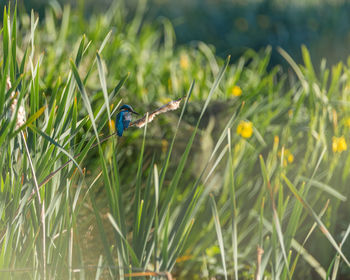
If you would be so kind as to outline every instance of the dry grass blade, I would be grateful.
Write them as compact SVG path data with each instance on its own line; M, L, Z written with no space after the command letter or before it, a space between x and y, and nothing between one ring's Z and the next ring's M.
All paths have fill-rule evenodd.
M261 267L261 262L262 256L264 252L263 248L261 248L258 244L257 251L257 267L255 276L255 280L260 280L261 278L260 279Z
M160 272L147 271L143 272L139 272L129 273L125 274L125 277L138 277L149 276L162 277L166 277L167 280L173 279L170 273L168 272Z

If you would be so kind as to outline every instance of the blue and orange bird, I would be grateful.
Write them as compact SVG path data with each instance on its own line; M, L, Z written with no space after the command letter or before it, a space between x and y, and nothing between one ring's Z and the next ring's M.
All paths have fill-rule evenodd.
M116 117L116 120L115 124L117 132L117 134L120 138L123 134L124 130L126 130L129 126L132 118L132 114L140 115L138 113L134 111L130 105L122 105L120 108L119 112Z

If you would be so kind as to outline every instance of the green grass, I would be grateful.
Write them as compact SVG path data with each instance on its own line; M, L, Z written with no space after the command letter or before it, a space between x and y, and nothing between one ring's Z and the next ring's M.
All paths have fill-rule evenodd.
M350 155L343 142L350 143L349 66L341 63L329 68L325 62L318 67L313 65L309 51L302 46L303 65L297 65L289 55L281 49L280 53L290 66L288 72L277 66L268 71L271 51L269 47L258 53L248 50L238 61L223 60L216 57L213 48L202 42L195 46L175 47L173 28L165 18L153 23L143 22L143 4L130 20L122 2L115 2L105 14L92 16L88 21L78 11L54 5L47 9L45 18L39 22L34 12L30 15L17 13L14 7L5 10L1 32L3 52L0 75L0 218L0 279L100 279L165 278L167 271L178 279L209 279L215 276L221 279L290 279L349 276L349 206L347 202L350 192L348 187ZM121 103L131 104L138 112L148 112L166 101L187 95L179 111L162 115L142 129L129 128L122 138L112 137L107 141L101 141L113 132L113 126L109 125ZM251 121L253 136L245 138L236 132L242 120ZM16 116L25 108L26 120L19 125ZM234 85L242 88L242 96L233 96Z

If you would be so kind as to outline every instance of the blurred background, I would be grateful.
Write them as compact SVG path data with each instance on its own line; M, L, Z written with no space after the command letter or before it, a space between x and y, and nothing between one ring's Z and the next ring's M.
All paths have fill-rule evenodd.
M329 63L333 64L347 57L350 44L350 2L343 0L227 0L180 0L176 1L166 0L148 0L145 20L156 19L163 17L169 18L175 29L177 44L191 44L191 42L202 41L215 46L217 55L223 57L230 54L235 58L239 57L248 47L257 50L270 45L274 48L281 45L298 63L301 59L300 44L306 44L317 66L322 58L326 56ZM80 9L88 19L92 14L104 12L111 4L112 0L88 1L74 0L18 0L20 9L24 9L29 13L32 8L43 17L47 5L64 4L69 4ZM285 63L279 54L273 49L271 65L281 64ZM128 10L131 15L139 4L139 0L131 0L126 3ZM4 6L6 1L2 0L0 5Z

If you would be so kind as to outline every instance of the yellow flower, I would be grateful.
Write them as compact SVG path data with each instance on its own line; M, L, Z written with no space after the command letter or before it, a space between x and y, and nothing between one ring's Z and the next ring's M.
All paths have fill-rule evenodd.
M250 138L252 136L253 132L253 126L252 122L248 121L242 121L238 124L237 129L237 134L241 135L244 138Z
M294 159L294 156L291 154L289 154L287 158L287 159L289 163L293 163Z
M291 118L293 117L293 110L291 109L289 110L288 111L288 117Z
M161 149L164 154L167 150L169 145L169 142L167 140L163 139L161 141Z
M337 137L333 137L332 142L332 148L333 152L337 152L338 150L338 142L336 138Z
M185 70L188 69L189 65L189 59L187 55L185 54L181 54L180 59L180 67Z
M114 120L111 120L109 123L109 127L110 133L114 133L115 131L115 124Z
M293 163L294 161L294 156L289 149L284 149L283 162L283 166L287 166L288 163ZM278 154L279 157L283 156L282 155L282 151L279 151Z
M333 152L338 152L340 153L346 150L347 150L347 145L344 136L339 137L335 137L335 135L332 139L332 148Z
M348 127L350 127L350 117L349 117L345 119L345 125Z
M242 89L238 86L236 85L232 88L231 93L233 96L241 96L242 92Z

